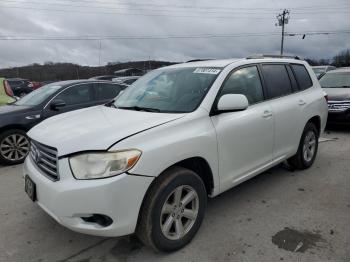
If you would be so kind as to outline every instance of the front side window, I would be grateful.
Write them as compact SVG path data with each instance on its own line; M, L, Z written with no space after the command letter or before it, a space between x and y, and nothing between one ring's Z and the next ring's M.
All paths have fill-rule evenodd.
M320 84L323 88L350 88L350 72L332 73L334 72L330 73L327 73L319 80Z
M249 104L252 104L260 102L264 100L263 90L258 70L256 66L252 66L250 67L246 67L233 72L229 78L228 78L224 84L220 94L220 97L227 94L242 94L246 96L248 100Z
M199 105L205 96L221 70L220 68L210 68L186 67L184 68L167 68L155 70L142 77L132 85L125 90L117 99L114 105L118 108L133 110L144 110L158 112L183 113L194 111Z
M299 85L300 90L304 90L312 86L312 81L304 65L294 64L291 65L291 66L293 70L297 81Z
M263 64L262 69L267 90L269 98L274 98L283 96L292 93L292 89L289 77L285 65L281 64Z
M92 84L80 84L68 88L56 97L57 100L63 100L66 104L67 105L74 105L86 103L90 102L93 100L92 91Z

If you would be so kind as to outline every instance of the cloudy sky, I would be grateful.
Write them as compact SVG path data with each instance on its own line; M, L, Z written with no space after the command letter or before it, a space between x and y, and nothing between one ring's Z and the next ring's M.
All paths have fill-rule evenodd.
M218 1L200 0L55 0L0 0L0 68L51 61L56 62L71 62L86 65L102 65L108 62L155 59L157 60L183 61L195 58L217 58L242 57L255 53L279 53L281 28L276 26L276 15L286 8L290 10L290 19L286 29L286 33L308 33L304 39L299 35L285 37L285 52L311 58L330 58L340 51L350 47L350 0L302 0L224 0ZM318 34L325 32L332 34Z

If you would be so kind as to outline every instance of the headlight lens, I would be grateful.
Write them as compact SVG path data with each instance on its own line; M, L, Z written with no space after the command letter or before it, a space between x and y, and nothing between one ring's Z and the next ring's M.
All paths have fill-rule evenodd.
M135 149L131 150L111 152L93 153L82 154L74 156L69 159L70 164L73 174L76 179L92 179L105 178L115 176L127 171L135 165L139 159L141 155L141 151Z

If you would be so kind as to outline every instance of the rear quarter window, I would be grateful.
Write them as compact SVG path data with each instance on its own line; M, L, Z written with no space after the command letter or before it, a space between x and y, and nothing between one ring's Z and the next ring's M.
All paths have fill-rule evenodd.
M299 89L302 90L304 90L311 87L313 84L308 72L305 67L304 65L298 64L292 64L291 66L294 72L295 77L299 85Z

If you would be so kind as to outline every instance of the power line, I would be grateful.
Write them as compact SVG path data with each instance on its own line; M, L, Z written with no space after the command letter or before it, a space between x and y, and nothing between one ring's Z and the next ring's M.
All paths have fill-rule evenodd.
M161 35L157 36L153 35L137 36L120 36L114 35L106 36L80 35L74 36L18 36L0 35L0 41L7 41L42 40L49 41L72 40L90 40L94 41L107 40L149 40L172 39L186 39L225 38L248 37L277 36L281 34L277 32L266 32L262 33L248 33L226 34L222 34L190 35ZM346 34L350 34L350 30L340 30L336 31L315 31L295 32L297 33L289 32L284 34L285 36L308 35L325 35Z
M237 8L227 7L223 10L219 11L211 11L214 10L220 10L215 7L210 8L206 7L190 6L183 6L156 5L157 8L161 7L166 9L159 9L149 8L151 6L147 5L148 8L140 8L141 7L134 8L134 6L140 6L134 3L134 5L123 3L116 3L112 6L109 4L109 6L101 6L101 4L107 4L109 3L89 2L94 5L74 5L60 2L60 3L51 2L49 3L44 3L40 1L30 0L32 1L12 0L2 0L3 4L20 4L56 6L80 8L93 8L115 10L119 10L126 11L130 10L135 11L141 11L174 12L193 12L193 10L187 10L190 9L200 9L195 12L203 13L222 14L222 13L229 14L235 13L254 14L270 14L271 11L276 11L280 9L265 8L261 9L255 8L239 9ZM343 9L345 8L337 6L338 7L330 7L325 10L318 11L314 8L309 11L305 8L296 8L293 10L301 10L301 12L296 11L295 14L307 14L311 13L315 14L324 13L330 13L335 12L331 10L340 10L336 13L349 13ZM74 3L79 3L79 1L71 1L69 2ZM247 10L256 11L260 12L247 12ZM23 8L18 6L12 6L10 7ZM184 10L180 10L184 8L184 7L188 7ZM125 6L127 7L120 7L120 5ZM87 3L84 1L80 1L80 2ZM178 9L170 8L174 7ZM233 9L229 11L227 9ZM69 0L62 0L67 1Z
M52 12L69 13L90 14L101 14L114 15L114 14L130 16L140 16L161 17L178 17L185 18L216 19L248 19L267 20L271 20L271 18L267 17L263 17L241 16L207 16L181 15L163 14L155 13L151 14L141 13L130 13L114 12L86 11L63 9L53 9L43 8L15 6L6 6L1 4L0 7L5 8L34 10L37 11L47 11Z

